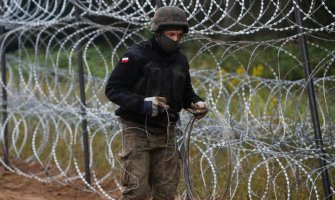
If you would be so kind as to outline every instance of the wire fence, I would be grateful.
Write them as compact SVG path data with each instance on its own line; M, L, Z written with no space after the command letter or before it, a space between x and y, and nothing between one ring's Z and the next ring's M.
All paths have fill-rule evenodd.
M151 0L80 0L36 1L2 0L0 12L1 98L0 163L9 171L44 182L58 182L62 184L72 184L84 190L89 190L106 199L117 199L120 194L120 162L117 154L121 144L121 131L114 110L118 107L106 99L104 92L106 81L125 49L135 43L146 39L151 34L147 30L158 3L162 5L175 5L185 10L190 26L190 32L182 39L182 47L190 61L192 81L196 92L202 96L211 107L211 111L206 118L194 123L189 142L189 170L195 199L331 199L334 194L335 160L334 136L335 124L335 73L334 68L335 54L335 5L330 1L260 0L219 0L194 1L164 0L158 2ZM187 111L182 111L179 129L184 131L192 116ZM187 189L182 178L178 190L178 199L187 199ZM178 140L186 139L181 134Z

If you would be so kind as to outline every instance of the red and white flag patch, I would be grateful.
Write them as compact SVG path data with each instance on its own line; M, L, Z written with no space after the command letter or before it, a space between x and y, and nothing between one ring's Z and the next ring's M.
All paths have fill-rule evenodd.
M124 57L121 59L121 63L128 63L129 61L129 57Z

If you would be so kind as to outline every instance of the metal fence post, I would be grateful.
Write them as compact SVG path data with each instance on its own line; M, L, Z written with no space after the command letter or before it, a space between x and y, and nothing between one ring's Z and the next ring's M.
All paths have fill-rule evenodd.
M318 114L316 99L315 95L313 79L311 76L311 69L309 63L309 59L306 40L305 35L301 29L302 25L302 19L301 14L299 8L299 0L294 0L295 4L296 4L295 9L295 19L298 26L298 32L300 35L300 46L302 54L302 58L307 86L309 102L314 131L316 147L320 156L319 163L322 170L321 173L323 183L323 187L325 195L327 200L332 200L332 195L329 178L326 160L325 155L325 151L323 147L323 143Z
M7 84L7 80L6 75L7 77L6 60L6 56L5 45L2 46L5 48L1 48L0 51L1 74L1 78L2 86L1 84L2 94L2 99L3 103L2 108L3 109L2 116L2 122L3 126L5 123L4 129L3 143L4 145L3 150L4 156L3 154L4 162L8 167L10 165L9 160L8 141L8 125L6 122L8 116L7 109L7 90L6 88ZM2 38L3 38L5 33L5 29L4 25L0 25L0 38ZM0 5L2 9L4 5L3 1L1 1ZM0 10L0 16L3 16L3 10ZM4 40L2 39L0 41L0 47ZM6 168L5 166L5 170L9 170Z
M85 89L85 83L83 69L83 57L82 59L83 54L82 49L80 44L79 43L77 47L78 65L78 73L80 88L81 113L82 119L82 132L84 149L84 153L85 173L85 178L88 184L91 184L90 175L90 169L89 164L90 162L89 157L89 153L88 134L87 127L86 110ZM80 22L80 12L79 8L75 4L76 22ZM78 31L76 39L78 43L81 37L81 35ZM77 32L79 29L79 24L77 27Z

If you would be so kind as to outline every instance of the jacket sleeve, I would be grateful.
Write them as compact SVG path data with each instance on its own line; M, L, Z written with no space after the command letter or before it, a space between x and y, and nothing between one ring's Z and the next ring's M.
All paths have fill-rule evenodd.
M183 108L190 108L191 103L194 103L200 101L205 101L197 95L194 91L191 83L191 79L189 71L189 66L187 65L188 66L186 74L186 84L184 93L183 102Z
M145 97L132 92L132 90L141 71L142 62L141 61L140 56L133 51L127 51L122 57L112 72L107 82L105 90L105 94L109 100L123 108L137 112L141 110L143 103Z

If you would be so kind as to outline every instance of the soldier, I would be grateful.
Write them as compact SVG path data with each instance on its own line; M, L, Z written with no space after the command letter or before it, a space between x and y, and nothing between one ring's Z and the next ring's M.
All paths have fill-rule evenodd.
M113 71L107 83L105 93L109 100L120 106L114 113L121 118L122 125L122 149L120 153L122 167L123 171L121 181L123 188L121 199L146 200L144 199L167 200L174 199L176 192L180 174L180 164L176 141L175 124L179 117L179 113L182 108L191 108L197 112L196 118L200 119L205 116L208 110L206 104L194 91L191 84L188 61L185 55L179 50L179 44L182 37L189 29L185 12L176 6L166 6L160 8L156 11L151 24L152 38L131 47L126 51Z

